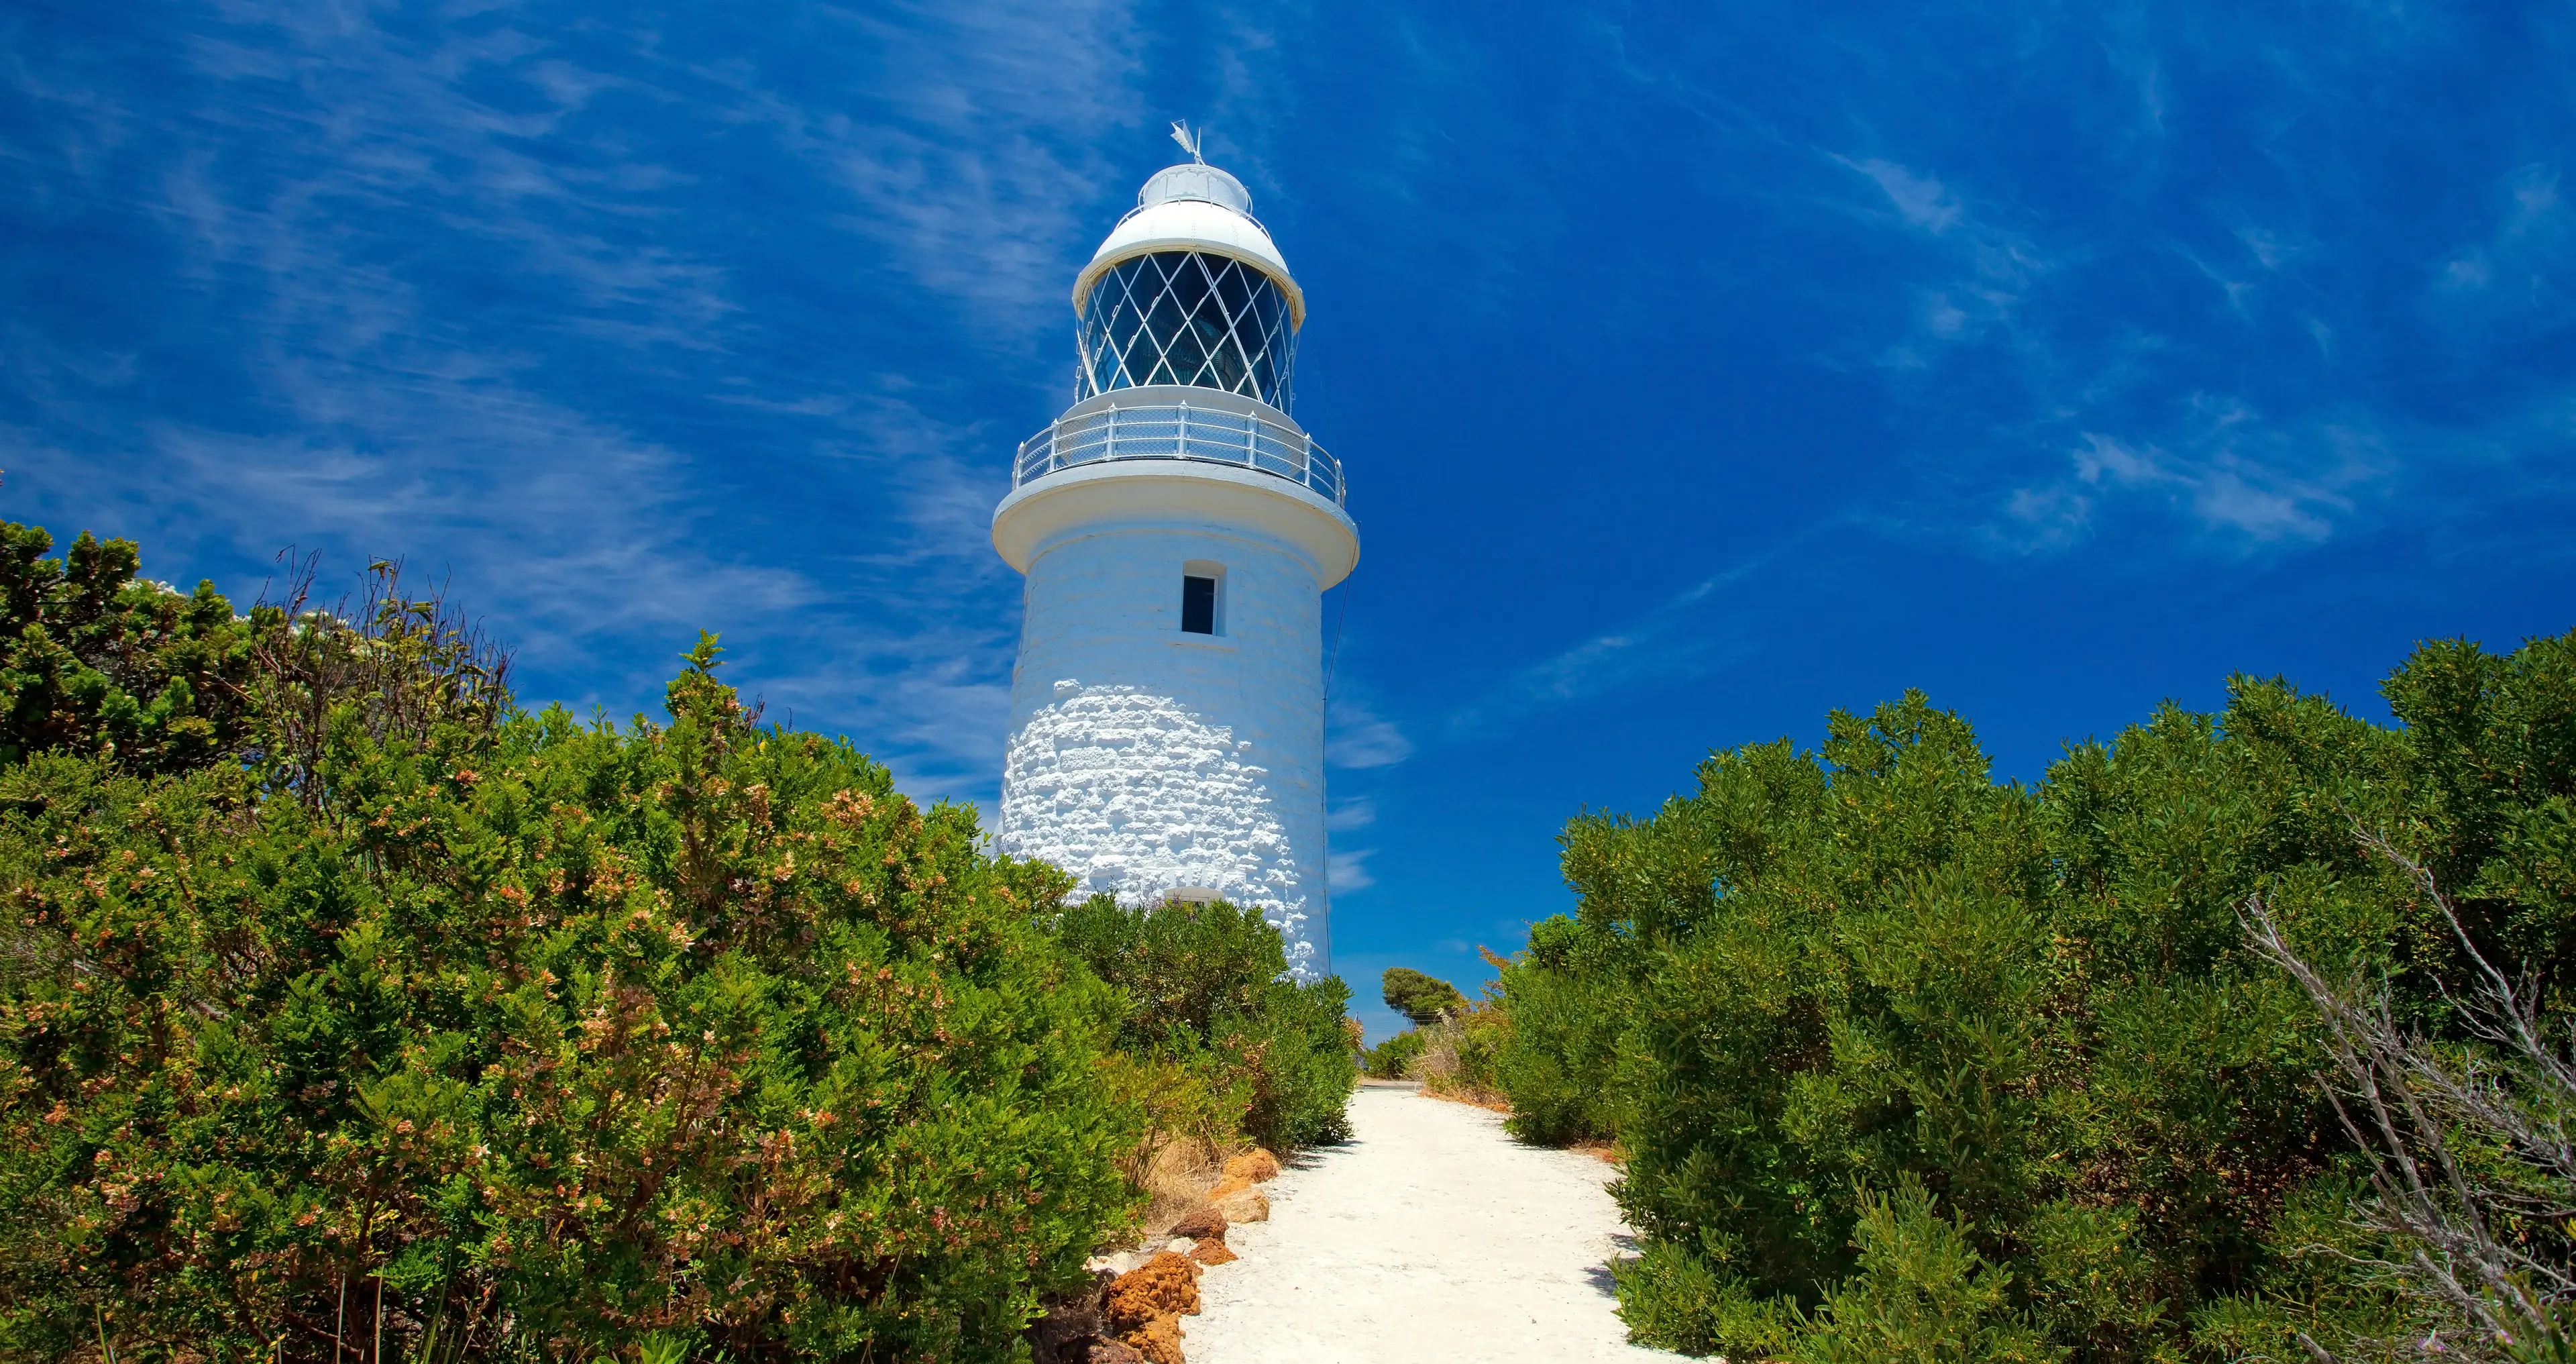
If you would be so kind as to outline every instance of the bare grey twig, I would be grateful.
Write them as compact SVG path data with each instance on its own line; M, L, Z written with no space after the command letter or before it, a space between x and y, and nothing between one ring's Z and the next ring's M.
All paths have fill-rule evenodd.
M319 559L288 554L286 591L272 605L285 614L287 629L263 634L255 646L255 681L269 756L307 805L319 808L326 796L320 768L335 716L346 716L378 744L398 738L420 743L444 723L489 730L509 712L509 652L447 604L444 582L417 599L408 593L399 559L371 562L360 595L323 610L311 602Z
M2457 1358L2558 1359L2576 1352L2560 1308L2576 1299L2576 1275L2564 1236L2527 1233L2564 1228L2576 1212L2576 1149L2567 1120L2576 1107L2576 1056L2543 1023L2533 981L2513 981L2479 950L2450 899L2427 869L2376 832L2361 830L2362 845L2411 877L2446 920L2472 977L2464 995L2449 996L2462 1026L2479 1045L2440 1045L2395 1020L2388 986L2355 968L2343 980L2331 980L2292 945L2262 895L2249 896L2239 915L2253 949L2288 973L2318 1009L2333 1070L2325 1089L2344 1128L2368 1161L2370 1194L2355 1210L2360 1223L2405 1247L2404 1259L2382 1266L2465 1331L2445 1342L2436 1329L2409 1352ZM2331 1358L2304 1337L2302 1343L2319 1359Z

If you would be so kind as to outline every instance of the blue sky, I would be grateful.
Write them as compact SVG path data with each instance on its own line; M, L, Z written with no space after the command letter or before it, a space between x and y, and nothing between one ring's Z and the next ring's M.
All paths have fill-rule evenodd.
M84 5L38 0L0 15L0 515L140 539L150 575L256 597L280 548L410 558L518 647L524 699L638 711L700 626L723 632L738 682L782 720L851 734L917 794L990 802L998 777L1018 582L985 540L1012 448L1070 397L1070 276L1171 148L1168 120L1204 124L1210 158L1244 178L1309 295L1296 415L1347 463L1366 554L1332 600L1337 961L1384 1032L1373 977L1391 963L1469 980L1532 919L1565 907L1552 836L1577 809L1649 809L1713 746L1821 733L1824 714L1919 687L1976 721L2003 775L2037 777L2068 737L2112 733L2165 698L2211 707L2229 672L2282 673L2377 717L2376 680L2419 638L2464 635L2498 646L2576 626L2576 17L2567 5L1551 5L976 3L901 6L263 3Z

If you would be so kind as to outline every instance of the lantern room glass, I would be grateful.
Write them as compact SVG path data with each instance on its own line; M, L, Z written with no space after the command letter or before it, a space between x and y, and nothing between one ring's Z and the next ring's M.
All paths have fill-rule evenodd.
M1080 325L1077 400L1118 388L1170 384L1215 388L1258 399L1285 412L1290 407L1294 341L1289 309L1280 288L1261 271L1235 259L1201 252L1175 251L1149 254L1116 265L1102 275L1087 297Z

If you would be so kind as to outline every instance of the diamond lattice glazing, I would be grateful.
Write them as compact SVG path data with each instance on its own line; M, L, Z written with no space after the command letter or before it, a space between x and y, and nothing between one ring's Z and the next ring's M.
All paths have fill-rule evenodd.
M1259 270L1228 257L1179 251L1149 254L1118 264L1100 277L1087 298L1079 332L1080 364L1078 399L1109 390L1153 384L1175 384L1214 388L1254 397L1286 412L1290 406L1294 342L1288 306L1278 286Z

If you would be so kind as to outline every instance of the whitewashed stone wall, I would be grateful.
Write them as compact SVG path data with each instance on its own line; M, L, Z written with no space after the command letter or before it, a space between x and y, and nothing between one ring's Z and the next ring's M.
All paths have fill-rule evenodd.
M997 845L1015 856L1051 861L1127 903L1149 903L1175 892L1213 895L1261 910L1285 937L1291 970L1302 981L1329 974L1319 591L1313 569L1284 547L1212 529L1150 526L1100 528L1041 551L1029 567ZM1180 631L1181 579L1192 561L1223 565L1218 636Z

